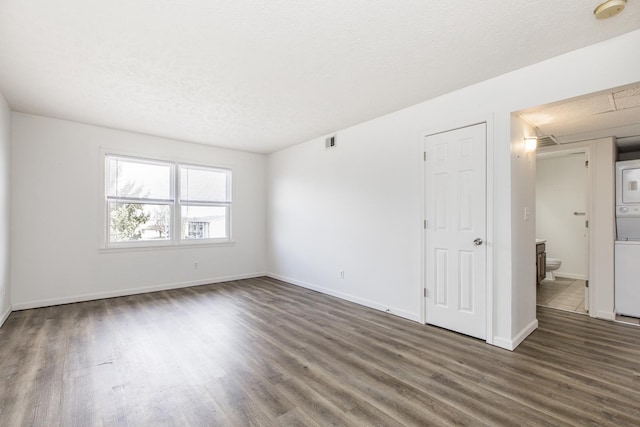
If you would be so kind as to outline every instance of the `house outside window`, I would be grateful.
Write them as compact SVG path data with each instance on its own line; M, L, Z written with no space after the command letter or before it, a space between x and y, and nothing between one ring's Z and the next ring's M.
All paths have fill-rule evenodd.
M209 238L209 226L210 222L206 221L188 221L188 231L187 238Z

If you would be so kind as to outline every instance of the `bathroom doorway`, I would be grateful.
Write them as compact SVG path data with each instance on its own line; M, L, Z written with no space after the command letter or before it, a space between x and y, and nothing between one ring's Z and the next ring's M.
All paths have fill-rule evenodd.
M588 245L589 197L588 149L583 146L572 149L551 152L539 151L536 157L536 243L538 252L544 251L544 257L538 256L538 260L546 258L544 279L539 280L537 287L537 305L586 314L589 306L588 295L589 249Z

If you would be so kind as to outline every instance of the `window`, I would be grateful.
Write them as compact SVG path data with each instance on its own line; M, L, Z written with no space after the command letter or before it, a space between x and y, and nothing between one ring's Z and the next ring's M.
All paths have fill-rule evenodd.
M152 245L168 245L186 243L230 241L231 189L231 171L226 169L192 165L107 154L105 166L106 172L105 200L106 212L106 247Z
M229 234L230 184L230 170L215 169L189 165L179 165L180 173L180 211L182 223L181 234L181 239L205 239L209 238L220 239L226 238Z

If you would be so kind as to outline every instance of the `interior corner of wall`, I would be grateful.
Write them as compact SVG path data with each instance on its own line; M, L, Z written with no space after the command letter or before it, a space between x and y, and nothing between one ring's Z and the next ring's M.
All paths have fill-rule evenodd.
M1 313L0 314L0 327L2 327L4 323L7 319L13 310L12 306L10 305Z

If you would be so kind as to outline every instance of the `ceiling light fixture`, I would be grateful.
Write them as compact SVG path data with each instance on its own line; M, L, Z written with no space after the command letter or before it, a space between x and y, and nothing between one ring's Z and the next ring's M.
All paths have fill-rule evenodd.
M535 137L525 137L524 142L526 143L525 144L524 148L527 153L535 151L537 147L537 138Z
M604 19L609 18L616 15L622 11L625 6L626 0L608 0L596 7L593 13L597 19Z

